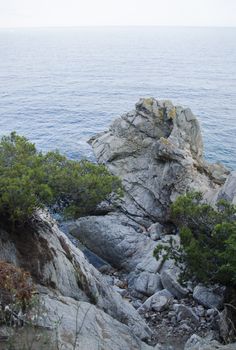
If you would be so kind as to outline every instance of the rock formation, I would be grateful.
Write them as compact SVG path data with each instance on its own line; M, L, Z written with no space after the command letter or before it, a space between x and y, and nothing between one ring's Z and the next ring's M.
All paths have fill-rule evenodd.
M109 130L92 138L90 141L98 162L106 164L112 174L119 176L122 180L125 190L125 196L121 205L124 212L145 225L155 222L166 222L168 218L168 211L170 203L179 195L189 190L200 190L207 196L212 195L224 182L229 172L220 164L207 164L203 158L203 145L201 133L198 121L189 108L175 106L169 101L160 101L150 98L140 100L136 105L135 110L122 116L114 121Z
M138 312L113 289L93 266L89 264L80 250L74 246L66 236L59 230L55 221L45 212L35 215L34 228L23 227L15 233L0 230L0 260L6 261L29 271L45 304L51 325L58 321L62 316L62 322L59 327L60 343L65 345L65 349L80 349L89 350L96 349L102 344L102 349L121 349L120 344L127 349L131 343L134 349L150 349L147 345L140 340L150 338L151 331ZM76 348L73 347L76 334L76 326L82 327ZM90 340L92 333L97 334ZM80 309L76 317L76 308ZM65 341L65 333L67 333L67 341Z
M192 286L184 289L178 282L179 271L172 261L164 261L161 257L158 262L153 256L153 250L158 241L167 245L171 234L178 246L179 239L174 226L170 224L169 213L170 205L179 195L191 190L201 191L207 201L213 204L220 198L225 198L235 203L235 173L229 174L228 170L220 164L208 164L203 157L203 145L199 123L190 109L174 105L169 101L161 101L151 98L141 100L135 105L135 110L122 116L114 121L108 130L93 137L89 142L92 146L96 157L99 163L104 163L113 174L121 177L124 188L124 197L120 200L111 200L114 206L114 210L110 212L110 203L107 215L85 217L77 220L72 230L72 234L99 256L106 260L114 267L120 269L127 284L127 290L118 289L121 295L129 295L140 314L150 313L150 324L155 317L153 311L168 322L158 329L160 335L164 332L163 337L176 328L180 329L178 335L187 333L192 334L196 330L204 332L217 324L219 311L215 313L211 303L206 304L205 299L212 300L216 297L213 290L205 289L206 299L198 297L197 291L200 287L194 290L194 297ZM220 308L222 304L218 303L216 307Z
M94 137L89 141L99 162L106 164L111 173L120 177L124 186L125 195L123 199L115 202L116 211L104 216L93 216L82 218L77 221L72 233L83 242L86 246L113 266L129 272L129 285L139 293L150 296L150 287L157 278L157 274L161 276L162 285L166 288L175 296L180 298L187 294L176 281L178 271L171 261L163 263L162 259L156 261L153 257L153 250L156 245L155 241L161 238L163 243L170 238L164 234L176 233L169 221L169 207L177 196L191 190L197 190L203 192L204 196L208 201L213 202L220 196L229 196L228 191L232 196L232 189L235 179L232 175L226 182L229 171L219 164L208 164L203 157L203 144L199 124L196 118L189 109L174 105L169 101L159 101L151 98L149 99L141 99L136 105L135 110L122 116L113 122L109 130ZM173 237L178 245L178 236Z
M164 342L170 335L175 345L178 337L183 350L183 341L197 331L204 335L212 326L216 328L220 318L224 316L221 311L223 298L219 291L208 289L203 286L181 286L178 281L178 270L173 261L164 261L162 257L157 261L152 254L158 240L167 245L170 236L178 246L179 238L174 227L169 221L169 207L178 195L190 190L200 190L208 201L214 204L217 199L225 198L236 204L236 173L230 173L220 164L207 164L203 158L203 145L199 124L196 118L189 109L174 105L169 101L159 101L151 98L140 100L136 105L135 110L114 121L109 130L94 137L89 141L99 162L106 164L111 173L120 177L124 187L124 199L112 199L107 208L107 215L91 216L81 218L74 223L71 233L93 252L111 265L111 270L102 275L97 269L90 264L80 249L73 244L46 212L36 212L33 226L19 228L15 233L0 229L0 260L6 261L29 271L37 288L38 295L45 308L47 316L43 324L41 318L36 325L44 328L50 333L50 337L66 349L102 350L162 350L161 345L153 345L160 341ZM195 335L191 337L186 346L186 350L221 348L219 344ZM146 320L155 332L150 347L152 332ZM56 332L52 326L60 320ZM155 320L164 321L161 325ZM113 208L110 213L111 203Z

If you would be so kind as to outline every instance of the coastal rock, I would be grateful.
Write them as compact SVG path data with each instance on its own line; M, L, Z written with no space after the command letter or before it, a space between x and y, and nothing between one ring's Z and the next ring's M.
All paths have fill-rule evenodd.
M174 296L178 299L184 298L189 293L187 289L182 287L177 280L178 278L178 276L174 270L166 270L161 273L161 280L164 287L166 289Z
M199 318L195 313L192 308L189 307L184 305L178 304L176 306L176 304L172 307L174 307L174 309L177 314L177 321L179 322L185 320L191 320L189 321L195 325L195 326L199 325Z
M151 333L149 328L144 321L130 303L122 298L94 267L88 263L81 251L73 245L67 237L58 228L54 220L44 211L35 215L33 228L24 229L10 234L2 230L0 232L0 241L1 248L0 255L0 259L4 259L8 255L8 262L12 263L29 271L34 281L37 285L52 289L59 295L94 304L98 310L102 310L115 319L124 323L129 327L132 332L143 339L149 337Z
M141 261L143 261L146 255L150 256L150 259L155 260L152 256L152 252L156 245L153 241L142 232L142 227L122 214L110 214L105 216L97 216L83 217L76 221L75 226L76 226L71 233L96 254L109 262L112 266L130 271L134 269Z
M111 173L120 177L125 188L125 196L119 204L124 212L147 227L153 222L167 222L169 215L169 207L179 194L182 194L189 190L199 190L207 196L217 190L224 181L228 172L223 166L207 165L202 158L203 152L202 138L198 121L190 109L174 105L169 101L162 101L152 98L142 99L135 105L135 110L115 120L108 131L93 137L90 141L98 162L106 164Z
M98 309L92 304L85 302L80 302L68 297L56 297L52 295L46 295L41 298L41 302L44 306L46 317L44 317L43 322L38 322L42 327L51 329L51 337L55 337L54 341L60 346L58 348L73 350L81 349L86 350L97 350L95 349L114 350L128 349L137 350L149 350L154 349L142 341L132 333L128 326L116 320L104 312ZM52 325L57 325L53 332Z
M224 297L224 288L216 287L209 288L202 285L199 285L194 288L193 294L193 298L199 303L209 309L213 308L220 309L223 307Z
M163 289L160 276L157 272L156 274L145 271L143 271L143 273L142 271L136 280L135 280L134 284L134 288L136 291L141 293L147 296L151 296L152 295L157 291Z
M227 180L224 185L219 192L217 198L217 200L224 199L230 202L235 205L236 205L236 171L235 171L231 173L227 179Z
M173 299L173 296L168 290L164 289L162 290L157 292L146 300L138 310L141 313L152 310L159 312L160 312L168 308Z

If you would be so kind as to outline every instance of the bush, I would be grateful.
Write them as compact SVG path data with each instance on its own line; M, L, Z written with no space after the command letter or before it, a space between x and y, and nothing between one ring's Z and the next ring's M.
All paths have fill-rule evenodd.
M83 215L92 213L100 202L104 200L113 192L119 195L122 195L121 183L119 179L108 172L104 165L99 165L93 164L87 161L76 161L70 160L56 152L50 152L44 155L36 150L35 145L31 143L24 137L19 136L15 133L11 133L10 136L1 137L0 146L0 218L9 222L13 225L29 221L35 211L46 206L55 210L69 217L77 217Z
M29 305L33 296L35 292L35 287L32 281L30 274L22 269L4 261L0 261L0 305L3 312L6 306L10 308L14 312L16 307L17 307L23 310Z
M202 194L196 192L192 192L178 198L175 203L171 205L171 214L173 222L180 228L181 247L174 246L172 240L168 247L160 245L155 249L154 254L158 258L161 252L165 258L172 258L185 269L182 275L185 279L194 279L199 282L212 283L221 283L227 285L236 285L236 207L223 200L219 201L215 208L203 202Z

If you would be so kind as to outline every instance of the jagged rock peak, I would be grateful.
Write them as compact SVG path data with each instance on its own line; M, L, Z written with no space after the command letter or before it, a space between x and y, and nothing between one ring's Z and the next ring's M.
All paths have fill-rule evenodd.
M145 225L145 220L154 222L158 221L163 222L168 216L168 209L170 204L178 195L190 190L201 190L209 199L225 181L228 171L220 164L207 164L203 158L203 144L199 122L190 109L179 106L174 106L169 100L157 100L153 98L142 98L136 105L134 110L121 116L113 122L109 130L92 138L89 142L92 146L98 162L105 163L111 172L122 179L126 194L122 206L126 213L132 216L141 217Z
M154 134L151 136L159 140L163 138L168 140L181 149L185 149L189 147L193 158L201 158L203 154L203 143L200 128L198 121L189 108L184 108L180 106L174 106L170 100L157 100L153 98L143 98L136 104L135 119L140 115L149 119L150 127ZM149 126L147 122L145 124L146 128ZM142 125L140 125L136 122L137 127Z

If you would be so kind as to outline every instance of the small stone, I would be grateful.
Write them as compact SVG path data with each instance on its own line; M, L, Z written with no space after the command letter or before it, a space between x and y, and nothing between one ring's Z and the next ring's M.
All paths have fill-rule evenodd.
M200 306L195 307L195 311L197 315L197 316L202 317L205 315L205 310L203 306L199 305Z
M191 326L187 325L189 324L184 323L178 328L181 330L187 332L192 332L192 330Z
M211 317L215 316L216 314L217 316L217 311L214 309L208 309L206 312L206 316Z
M137 299L138 300L134 300L133 299L132 304L135 309L139 309L137 308L141 307L142 303L142 301Z
M117 286L113 286L114 290L118 293L123 297L127 294L127 290L126 289L122 289Z

